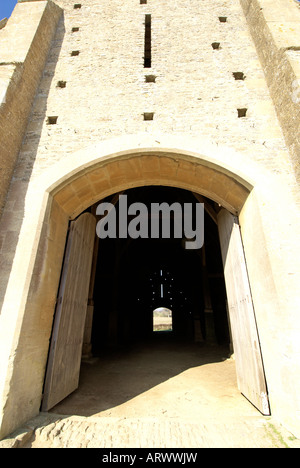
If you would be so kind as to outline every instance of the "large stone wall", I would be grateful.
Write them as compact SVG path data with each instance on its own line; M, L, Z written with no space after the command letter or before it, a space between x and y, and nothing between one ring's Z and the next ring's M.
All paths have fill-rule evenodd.
M256 50L251 38L246 20L238 0L227 2L218 2L190 0L184 2L178 1L170 7L170 2L149 0L146 5L140 5L139 0L100 2L93 0L84 0L80 9L74 9L74 2L60 0L55 2L64 9L64 16L59 25L36 97L15 177L30 177L34 158L33 177L55 162L92 143L125 134L129 135L141 132L174 134L189 137L202 135L220 145L226 145L254 159L272 171L280 170L282 174L292 174L289 156ZM152 14L152 69L144 68L144 30L145 14ZM144 112L154 113L154 121L143 121ZM145 75L156 75L156 83L145 83ZM47 117L57 117L57 125L47 125ZM245 80L234 80L234 72L242 72ZM238 109L247 109L246 117L238 119ZM220 48L215 50L211 47L214 42L220 42ZM65 82L65 88L59 88L58 82ZM226 22L221 22L219 17L227 17ZM72 56L72 51L80 54Z
M52 37L56 27L61 11L55 4L45 1L25 3L18 3L10 19L4 28L0 30L0 175L1 179L0 196L0 216L3 207L6 195L28 122L32 104L44 67Z
M300 179L300 8L295 5L292 0L279 0L272 2L265 0L241 0L245 15L265 73L266 79L277 113L293 163L298 183Z
M0 317L0 359L1 437L38 412L54 306L68 220L99 197L141 183L170 183L200 192L221 203L225 201L239 213L271 399L271 405L282 422L300 434L300 404L297 392L299 378L298 321L299 300L297 296L299 273L297 204L299 193L295 172L298 151L297 114L300 105L294 101L289 116L286 110L297 92L293 85L299 51L293 46L283 52L275 48L273 41L264 40L264 56L284 57L284 69L274 60L274 72L270 72L270 61L260 56L260 43L255 43L255 22L249 8L258 9L256 2L241 1L246 17L239 0L215 2L208 0L177 0L171 4L165 0L149 0L143 5L138 0L116 1L83 0L79 9L69 0L46 1L34 0L19 3L4 29L0 31L0 81L5 97L0 108L0 131L2 200L6 199L0 226L0 303L2 307ZM145 14L152 14L152 68L144 68ZM228 171L236 182L246 181L250 195L242 208L225 179ZM299 10L292 0L287 0L289 10L297 22ZM263 29L267 39L273 21L265 21ZM223 177L217 177L206 169L216 166ZM282 0L259 0L265 4L282 5ZM280 79L285 111L278 101ZM129 160L125 170L120 157L125 152ZM144 113L154 113L153 120L144 121ZM215 196L222 189L226 195L221 200ZM238 116L238 109L247 109L245 116ZM155 82L146 82L147 75L155 76ZM284 353L278 353L277 344L284 345ZM111 162L109 176L104 163ZM235 72L240 73L243 79L235 80ZM293 122L289 126L282 114ZM189 164L195 155L197 163Z
M36 176L55 162L92 143L118 136L145 132L184 135L188 138L201 135L220 145L226 145L255 160L272 171L286 174L289 185L295 187L293 170L298 174L299 146L299 108L297 82L299 71L297 27L300 18L300 11L292 0L287 0L281 22L274 27L273 16L269 19L271 8L279 12L285 0L277 0L277 7L261 0L262 8L259 2L241 1L246 18L238 0L216 3L206 0L177 1L170 12L169 2L152 0L142 5L136 0L130 0L123 4L113 0L109 3L85 0L78 9L68 0L51 2L35 1L20 2L0 36L2 55L0 62L2 104L0 113L1 123L1 196L2 204L18 156L14 179L23 181ZM145 14L152 15L152 68L144 68L144 44ZM56 4L65 11L60 21L36 95L27 129L24 134L30 108L59 13ZM154 121L144 121L144 112L154 112ZM58 117L55 125L48 125L48 117ZM247 109L245 117L238 118L238 109ZM155 82L146 83L146 75L156 76ZM236 81L234 74L240 72L244 79ZM279 47L276 33L285 44ZM212 43L220 43L219 49L213 49ZM284 33L278 32L281 23Z

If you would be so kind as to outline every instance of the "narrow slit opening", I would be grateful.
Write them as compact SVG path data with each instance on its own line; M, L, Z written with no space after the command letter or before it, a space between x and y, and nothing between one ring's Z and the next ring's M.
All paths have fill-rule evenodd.
M152 57L151 56L151 15L146 13L145 18L145 34L144 55L144 68L151 68Z

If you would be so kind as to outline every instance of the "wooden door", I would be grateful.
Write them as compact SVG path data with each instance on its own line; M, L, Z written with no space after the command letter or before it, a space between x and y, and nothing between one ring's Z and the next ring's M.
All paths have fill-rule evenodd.
M222 209L218 215L218 225L228 303L229 315L236 366L238 387L241 392L262 414L266 415L270 414L266 383L253 303L250 288L246 264L238 220L226 210Z
M96 230L96 219L91 213L85 213L71 223L68 238L57 303L46 374L42 407L42 411L47 411L71 393L78 388L82 348L87 306L95 234Z

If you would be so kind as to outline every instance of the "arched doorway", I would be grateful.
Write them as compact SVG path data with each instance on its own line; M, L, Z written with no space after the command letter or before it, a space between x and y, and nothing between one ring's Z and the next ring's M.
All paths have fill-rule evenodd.
M21 306L16 309L23 318L20 323L25 323L21 334L15 334L11 345L22 349L22 344L31 336L31 343L38 351L39 363L38 370L32 378L31 383L22 394L23 406L28 409L28 417L37 412L40 406L52 324L65 247L69 221L73 220L94 203L111 195L134 187L149 186L165 186L185 189L214 201L234 215L239 213L248 197L252 186L247 177L243 178L239 169L235 171L230 170L229 160L221 165L222 154L218 165L212 156L204 157L205 150L199 154L199 148L180 150L175 148L159 147L157 141L150 150L149 144L143 147L141 142L132 149L132 144L123 151L120 141L117 146L104 144L98 148L88 149L78 153L73 159L61 162L44 174L29 187L27 194L27 202L32 201L31 210L24 219L15 259L15 265L20 265L26 271L17 294L13 291L12 300L17 303L20 299ZM29 363L27 368L23 358L22 364L15 361L13 371L7 374L7 381L13 381L30 369ZM7 399L5 409L11 421L16 396L12 392ZM36 324L43 309L43 323L42 334L36 333ZM20 276L20 267L11 273L11 284L14 284L14 275ZM27 231L35 232L34 237L28 238ZM32 281L26 280L30 272ZM30 400L30 407L25 403ZM29 315L30 321L25 321Z
M172 332L173 330L173 316L172 318L173 313L172 310L165 307L159 307L153 310L153 332Z
M237 364L238 384L241 391L263 414L269 414L269 406L262 359L254 312L241 239L237 219L226 210L221 209L219 213L203 199L206 203L206 210L217 220L226 279L231 329ZM82 240L82 244L76 247L73 256L68 257L68 253L72 248L73 237L68 241L65 256L67 260L62 273L62 284L67 281L63 278L74 277L70 271L80 271L58 298L58 307L60 311L60 304L66 304L58 315L58 321L54 321L54 331L58 330L57 335L53 334L44 392L43 411L50 409L64 397L69 395L78 385L80 365L79 361L78 350L83 346L83 322L88 305L87 297L80 295L81 284L86 281L85 290L88 290L89 275L81 276L82 265L78 258L78 254L76 250L83 251L86 237L91 237L93 228L85 233L84 227L79 236ZM124 307L121 315L118 306L119 291L124 287L124 282L120 280L119 273L121 269L120 246L118 243L118 251L112 271L114 277L112 283L113 291L113 310L109 313L107 321L108 340L116 344L119 340L119 334L123 335L122 325L128 324L130 320L136 323L142 322L142 332L140 326L136 326L137 332L143 339L150 330L150 317L148 313L140 319L138 315L131 319L133 307ZM191 317L186 317L182 314L175 315L174 323L178 322L178 332L186 328L191 329L199 319L201 315L199 311L191 312L187 303L181 312L191 314ZM71 223L71 229L78 224L83 215ZM85 303L77 313L74 313L77 303ZM208 284L203 290L204 294L203 303L207 298ZM92 238L89 248L90 264L92 257ZM115 204L110 203L107 211L115 209ZM148 250L142 247L139 257ZM203 266L206 261L206 255L202 254ZM131 231L129 223L125 230ZM147 310L147 306L142 309L143 313ZM101 319L101 327L103 330L103 319ZM160 288L163 295L163 283ZM136 310L140 313L140 304ZM67 349L71 350L68 357ZM125 236L127 243L129 236ZM185 243L183 237L180 242ZM159 272L164 273L162 267ZM121 227L121 218L119 222Z

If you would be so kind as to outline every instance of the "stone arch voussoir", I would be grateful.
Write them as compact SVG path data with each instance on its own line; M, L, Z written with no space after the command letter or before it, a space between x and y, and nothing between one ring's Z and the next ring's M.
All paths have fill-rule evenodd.
M48 174L44 176L48 186L47 191L68 215L70 219L74 218L89 206L111 194L131 188L148 185L160 185L171 186L185 189L199 193L215 201L234 214L239 213L253 186L248 175L241 171L240 158L228 149L224 150L204 144L189 148L177 146L157 144L157 140L151 142L151 147L148 140L143 147L140 141L134 146L122 148L122 138L108 147L105 143L79 151L74 157L63 160L48 171Z

